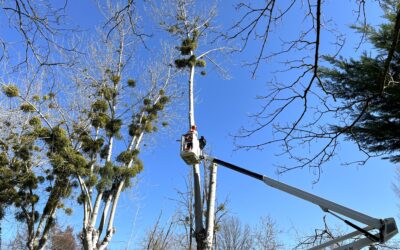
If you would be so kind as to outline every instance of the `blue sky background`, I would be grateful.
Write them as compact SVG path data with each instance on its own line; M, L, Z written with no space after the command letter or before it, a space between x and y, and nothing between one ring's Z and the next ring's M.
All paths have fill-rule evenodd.
M315 177L312 172L306 168L289 172L281 176L276 175L275 164L282 164L285 159L276 157L280 149L275 146L271 146L262 151L235 151L231 134L235 134L241 125L251 125L253 121L246 116L257 111L261 103L254 98L258 95L266 93L266 82L273 77L272 71L281 66L273 61L262 65L256 79L250 79L250 68L243 67L241 63L253 59L258 48L251 42L243 54L234 54L225 65L231 76L231 80L225 80L216 74L216 70L208 68L208 75L204 77L197 76L195 84L196 98L195 115L200 134L205 135L213 155L224 160L269 176L317 195L321 196L377 218L393 217L398 214L397 199L392 190L395 166L389 162L378 159L371 160L364 166L344 166L340 163L361 159L363 157L352 143L343 143L335 159L323 167L323 173L321 179L317 184L313 184ZM319 207L269 187L264 184L221 167L218 173L218 185L217 196L220 201L229 198L228 208L232 214L238 217L245 223L256 224L261 216L270 215L283 231L281 238L288 246L295 243L296 231L300 234L311 234L315 228L321 228L323 213ZM128 221L127 218L135 218L137 209L139 209L134 229L130 223L124 229L120 229L113 244L122 246L133 230L134 240L139 239L148 225L155 222L161 210L163 211L163 218L166 222L175 210L176 203L170 199L175 196L175 189L184 189L184 178L189 170L178 156L178 145L175 141L183 131L174 131L171 136L161 136L157 138L158 146L142 155L146 168L141 177L138 191L125 195L126 199L124 214L119 214L120 221ZM325 15L334 19L340 29L346 28L355 20L350 1L328 1ZM219 17L216 23L220 22L226 27L237 19L232 4L227 1L219 1L218 6ZM300 24L299 13L294 13L285 24L277 28L275 35L283 37L293 35L297 27L286 23ZM343 54L346 57L355 55L354 48L360 38L349 31ZM380 11L376 6L367 5L369 23L379 22ZM328 220L333 227L337 225L346 228L340 221L330 218ZM272 46L278 46L278 39L272 39ZM286 113L286 118L295 115L296 109L291 113ZM182 114L185 122L186 114ZM329 47L324 44L323 49ZM288 79L294 76L288 75ZM264 136L268 136L267 130Z
M263 63L255 79L251 79L250 68L242 66L243 62L253 59L259 49L251 41L244 53L230 55L229 60L224 59L223 64L230 73L231 80L224 79L211 67L207 68L207 77L196 76L195 85L196 98L195 115L200 134L207 138L207 146L217 158L239 165L367 214L376 218L398 217L398 199L393 192L392 185L395 180L395 165L379 159L372 159L363 166L343 166L343 162L358 160L363 157L351 142L342 143L337 156L323 167L323 173L318 183L314 184L315 176L312 171L307 168L291 171L282 175L276 175L276 164L284 164L286 160L275 155L281 151L276 145L269 146L262 151L235 151L232 135L243 125L252 125L252 121L247 115L257 111L262 103L254 98L258 95L266 93L266 82L273 77L272 71L281 66L275 62ZM179 156L179 143L175 141L185 132L187 113L181 113L181 121L183 125L178 129L170 128L168 132L161 132L156 137L156 145L142 151L141 155L145 168L136 187L122 195L115 222L117 230L109 249L123 249L129 245L132 250L140 241L141 237L157 219L162 210L162 221L168 221L175 211L177 204L172 199L176 197L176 189L184 190L184 179L189 170ZM240 218L243 223L256 224L260 217L268 215L272 217L283 232L280 236L282 241L289 246L295 243L296 234L311 234L315 228L321 228L323 213L319 207L269 187L260 182L220 167L218 173L218 183L217 196L219 201L229 199L228 208L231 214ZM71 23L79 23L82 28L88 28L88 32L94 32L93 27L102 21L92 1L69 1L68 13L71 17ZM353 1L345 0L335 1L326 1L324 13L326 17L332 18L343 32L355 19ZM287 37L292 36L302 22L301 13L295 11L273 34L277 37ZM230 1L219 1L217 23L228 28L238 17ZM359 39L353 32L347 32L346 43L342 53L344 57L355 56L362 51L354 52L354 48ZM75 208L76 216L60 218L61 225L73 225L78 231L81 226L81 208ZM377 24L381 21L379 7L367 3L368 22ZM340 221L328 216L332 226L340 225L347 229ZM284 119L291 118L298 113L293 109L286 113ZM279 40L273 37L270 46L277 48ZM149 23L155 21L145 14L142 21ZM8 233L15 231L15 226L8 226ZM261 136L269 136L271 131L266 131ZM328 42L330 38L326 37L323 43ZM286 79L293 77L289 72ZM327 50L329 45L324 45L323 49ZM182 84L186 84L187 80L182 80Z

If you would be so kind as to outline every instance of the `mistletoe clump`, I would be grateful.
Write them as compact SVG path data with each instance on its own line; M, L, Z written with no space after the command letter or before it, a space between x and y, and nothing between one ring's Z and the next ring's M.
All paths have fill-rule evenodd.
M137 158L138 153L139 155L139 150L131 150L133 151L126 150L128 151L124 151L119 154L116 159L117 161L123 163L127 165L133 160L136 160Z
M122 126L122 120L120 119L110 119L109 122L106 123L105 128L107 132L110 136L113 136L118 134Z
M206 65L206 64L205 60L201 59L196 61L196 66L199 67L205 67Z
M133 88L134 87L136 86L136 81L132 79L128 79L127 84L128 86Z
M108 87L104 87L99 90L99 95L104 97L105 100L110 101L114 99L117 95L118 94L115 88Z
M194 67L204 67L206 66L206 62L202 58L198 59L197 58L194 54L194 51L197 49L199 36L199 32L196 28L192 33L192 36L188 38L183 39L180 46L177 47L183 57L184 58L179 58L175 60L175 66L179 69L189 68Z
M103 112L103 113L107 111L108 109L108 105L106 101L102 100L97 100L91 105L93 112Z
M103 138L95 139L91 138L87 133L82 133L79 139L81 139L80 140L82 144L82 151L92 156L99 152L100 152L101 149L104 143L104 139Z
M10 84L2 87L2 91L7 97L11 97L10 98L19 96L19 90L17 86Z
M91 123L93 127L98 128L105 128L106 124L108 123L110 119L108 115L104 113L97 113L92 115Z
M20 105L20 109L24 112L35 112L36 110L36 109L32 104L28 103L24 103Z
M181 46L177 48L180 50L180 51L182 55L188 55L197 48L197 37L192 37L194 38L187 38L183 40Z
M111 187L112 186L115 173L115 171L117 168L117 166L116 166L110 162L106 162L104 166L99 169L100 180L97 185L96 187L98 191L101 191Z
M32 97L32 101L37 102L39 102L41 99L39 95L35 95Z
M160 90L155 101L149 98L145 98L143 102L143 108L144 114L137 114L133 116L132 122L129 126L129 132L130 136L138 136L142 133L149 133L156 132L158 129L156 125L158 118L158 113L164 109L166 104L170 101L169 97L165 95L165 90Z
M0 211L0 219L4 214L3 207L13 204L17 209L14 217L21 222L33 223L37 222L41 215L41 213L35 209L35 204L39 202L40 196L35 192L39 187L40 184L44 184L46 180L52 183L47 187L42 187L49 193L49 197L45 204L42 215L48 214L63 205L61 199L70 195L72 184L68 177L80 166L85 163L84 159L78 152L74 151L66 137L65 131L58 127L51 129L41 127L41 121L39 117L32 117L22 132L18 134L10 133L6 140L0 143L0 186L2 187L0 193L0 202L2 205ZM48 168L40 175L34 170L37 166L35 154L42 149L38 146L44 143L47 148L47 155L53 168ZM29 209L30 213L23 212ZM66 175L66 170L71 170Z
M117 75L111 74L110 76L110 80L112 81L114 85L116 85L120 82L121 78L119 75Z

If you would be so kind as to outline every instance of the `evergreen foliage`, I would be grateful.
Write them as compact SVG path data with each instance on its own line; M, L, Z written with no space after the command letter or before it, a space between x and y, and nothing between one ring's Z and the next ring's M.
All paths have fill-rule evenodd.
M348 139L356 141L362 148L371 153L382 155L394 162L400 162L400 56L400 46L397 46L394 56L390 63L389 74L386 78L387 80L383 82L382 74L387 56L392 42L392 35L394 27L395 14L391 8L385 7L385 17L390 22L380 25L377 30L369 26L369 40L376 50L376 55L371 57L371 53L363 53L359 59L350 59L325 57L332 66L331 68L325 68L321 70L321 75L326 79L325 88L343 102L342 110L356 122L354 125L332 125L332 131L346 134ZM389 1L384 1L388 6L392 6Z

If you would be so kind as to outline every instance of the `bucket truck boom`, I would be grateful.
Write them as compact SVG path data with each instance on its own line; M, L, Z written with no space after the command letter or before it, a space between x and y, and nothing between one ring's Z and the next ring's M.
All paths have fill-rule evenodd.
M315 250L324 249L327 247L331 247L336 244L360 235L366 236L363 238L359 238L348 244L333 249L340 250L353 250L360 249L367 246L371 246L377 243L384 243L397 234L398 230L394 218L378 219L369 216L346 207L291 186L281 182L272 179L268 177L248 170L224 161L203 154L200 158L201 158L219 165L223 166L261 181L267 185L312 203L320 207L323 211L331 214L344 222L351 227L355 229L355 231L310 249ZM352 222L342 217L343 216L366 225L365 227L360 227Z

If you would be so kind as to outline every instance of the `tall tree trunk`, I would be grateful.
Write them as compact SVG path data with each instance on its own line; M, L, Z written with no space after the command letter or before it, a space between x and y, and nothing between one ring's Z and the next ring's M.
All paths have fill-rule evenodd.
M197 245L197 249L204 249L202 246L204 245L205 231L203 223L203 209L202 205L201 184L201 177L199 164L193 164L193 170L194 200L195 228L195 236ZM189 81L189 130L193 126L195 126L194 111L194 94L193 92L194 88L194 84L195 66L194 65L190 68ZM193 52L190 53L193 55Z
M197 245L197 249L200 250L204 249L205 238L205 231L203 223L203 210L202 203L201 186L200 171L199 164L195 164L194 166L193 164L194 183L193 181L194 187L194 198L195 202L194 203L195 225L195 236Z
M206 240L205 249L210 250L212 249L213 243L215 219L215 209L216 191L217 169L217 164L213 163L211 163L210 168L209 189L207 200L206 229Z
M194 79L195 71L195 67L194 65L190 67L189 82L189 122L189 128L190 130L191 126L195 125L194 112ZM193 52L191 52L191 56L193 56Z

